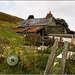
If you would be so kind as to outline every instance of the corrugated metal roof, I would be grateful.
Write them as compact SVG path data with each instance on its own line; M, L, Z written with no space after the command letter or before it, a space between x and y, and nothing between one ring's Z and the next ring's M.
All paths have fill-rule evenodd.
M14 28L16 29L12 29L12 31L17 32L25 31L26 30L30 28Z
M42 27L34 27L30 29L26 32L36 32L44 28Z
M48 18L41 18L31 19L27 19L22 22L22 24L21 22L17 28L20 27L32 27L39 26L37 27L41 26L45 26L50 25L51 26L56 25L54 22L53 18L52 17L50 18L46 19Z
M16 28L11 30L15 32L20 32L28 30L26 31L28 32L36 32L44 28L42 27L35 27L31 28Z

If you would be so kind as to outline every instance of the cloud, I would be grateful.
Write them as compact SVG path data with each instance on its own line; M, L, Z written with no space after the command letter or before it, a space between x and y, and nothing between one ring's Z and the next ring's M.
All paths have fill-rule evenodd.
M0 1L0 5L1 4L8 6L10 3L10 1L9 0L7 1Z
M75 2L73 1L12 1L10 7L12 7L12 3L14 5L13 9L16 9L14 10L11 9L7 10L7 14L8 12L9 14L17 16L25 19L29 17L28 16L32 14L32 16L33 14L35 18L41 18L45 17L48 12L51 11L54 17L57 18L61 18L65 19L68 24L70 29L73 30L75 30L75 24L74 26L75 22L74 20L75 18L75 9L74 11L75 7ZM11 3L7 1L9 5Z

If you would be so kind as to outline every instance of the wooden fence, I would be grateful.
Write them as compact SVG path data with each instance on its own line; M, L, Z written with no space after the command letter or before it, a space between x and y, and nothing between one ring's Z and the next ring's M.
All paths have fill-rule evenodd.
M51 53L48 60L47 65L45 70L44 75L49 74L51 74L53 69L54 63L56 57L58 46L58 41L56 40L51 50ZM65 42L63 51L62 56L61 64L60 69L60 74L64 74L65 68L66 59L67 55L68 46L69 46L68 42Z

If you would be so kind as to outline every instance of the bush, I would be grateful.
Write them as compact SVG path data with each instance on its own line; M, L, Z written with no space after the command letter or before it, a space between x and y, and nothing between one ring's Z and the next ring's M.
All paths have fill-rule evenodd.
M65 71L67 74L75 74L75 60L71 59L68 59L66 62L66 66Z
M38 46L42 45L42 43L38 41L36 41L35 45Z
M47 48L47 49L43 51L44 53L49 54L51 53L51 48Z
M33 19L34 17L34 15L29 15L28 19Z

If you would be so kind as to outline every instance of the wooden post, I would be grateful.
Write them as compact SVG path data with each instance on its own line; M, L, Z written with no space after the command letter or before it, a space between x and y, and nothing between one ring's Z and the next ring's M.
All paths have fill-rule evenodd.
M26 31L26 37L27 35L27 29Z
M74 37L75 40L75 34L73 35Z
M58 41L56 40L51 50L51 53L48 60L47 65L45 70L44 75L47 74L51 74L51 70L52 71L55 59L57 50L58 48Z
M53 36L53 42L55 37L56 36Z
M60 74L64 74L65 68L66 59L67 55L67 52L69 44L70 43L66 42L64 44L64 48L62 56L61 65L60 70Z
M60 43L62 40L62 36L60 36Z
M54 40L55 36L53 36L53 39L52 40L54 45L55 38Z

